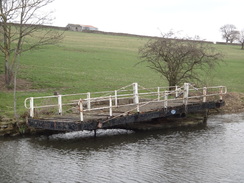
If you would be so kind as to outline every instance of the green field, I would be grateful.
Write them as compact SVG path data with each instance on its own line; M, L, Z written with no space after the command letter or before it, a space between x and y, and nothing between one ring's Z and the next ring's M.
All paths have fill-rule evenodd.
M151 70L144 64L135 65L139 62L138 53L138 48L142 46L147 42L148 38L125 36L108 35L66 31L64 40L58 45L44 47L44 48L26 53L21 56L21 65L18 77L26 80L32 83L32 86L18 91L18 107L19 113L23 113L24 109L23 102L26 97L35 96L52 95L54 91L64 94L73 93L81 93L90 91L113 90L130 84L136 82L143 86L149 87L154 86L167 86L167 81L158 74ZM228 87L228 91L244 92L243 78L244 72L244 50L240 50L240 46L220 45L213 45L218 49L225 54L224 62L205 80L208 85L224 85ZM6 92L0 91L0 116L8 116L13 114L13 95L11 91ZM0 74L3 74L3 61L1 57Z

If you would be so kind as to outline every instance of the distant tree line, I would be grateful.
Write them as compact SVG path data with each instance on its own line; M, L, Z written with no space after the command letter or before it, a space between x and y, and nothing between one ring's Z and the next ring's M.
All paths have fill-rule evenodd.
M231 24L227 24L223 26L220 29L220 30L222 34L222 38L226 40L225 41L226 43L230 43L239 42L241 45L241 49L244 49L244 29L243 29L239 31L237 29L235 25Z

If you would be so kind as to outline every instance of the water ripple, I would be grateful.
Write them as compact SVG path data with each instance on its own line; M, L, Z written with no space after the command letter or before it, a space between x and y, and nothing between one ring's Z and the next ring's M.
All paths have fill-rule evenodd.
M244 114L237 115L222 115L210 117L207 127L187 128L161 131L143 132L122 131L118 130L98 131L98 138L93 138L93 132L79 132L29 138L0 140L0 177L1 183L18 182L28 183L31 182L39 183L46 182L77 182L99 182L144 183L167 182L171 183L180 182L194 183L211 182L223 183L238 182L244 182L244 174L243 170L244 166L243 156L244 148Z

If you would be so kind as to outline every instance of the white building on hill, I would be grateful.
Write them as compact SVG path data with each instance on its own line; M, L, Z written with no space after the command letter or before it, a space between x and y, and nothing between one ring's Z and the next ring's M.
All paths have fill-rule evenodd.
M99 29L95 27L90 25L75 24L69 24L65 27L69 30L76 31L90 30L92 31L96 31Z

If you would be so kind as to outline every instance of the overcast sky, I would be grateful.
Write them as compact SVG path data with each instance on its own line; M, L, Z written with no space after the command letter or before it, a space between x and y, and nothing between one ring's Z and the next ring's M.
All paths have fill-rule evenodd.
M221 41L220 27L226 24L234 24L238 30L244 29L244 20L243 16L244 8L244 0L56 0L52 4L55 20L53 21L53 25L60 26L65 26L69 23L91 25L97 27L100 31L129 33L134 34L156 36L160 36L160 32L167 33L169 30L180 31L182 36L193 36L198 35L201 39L205 39L211 41Z

